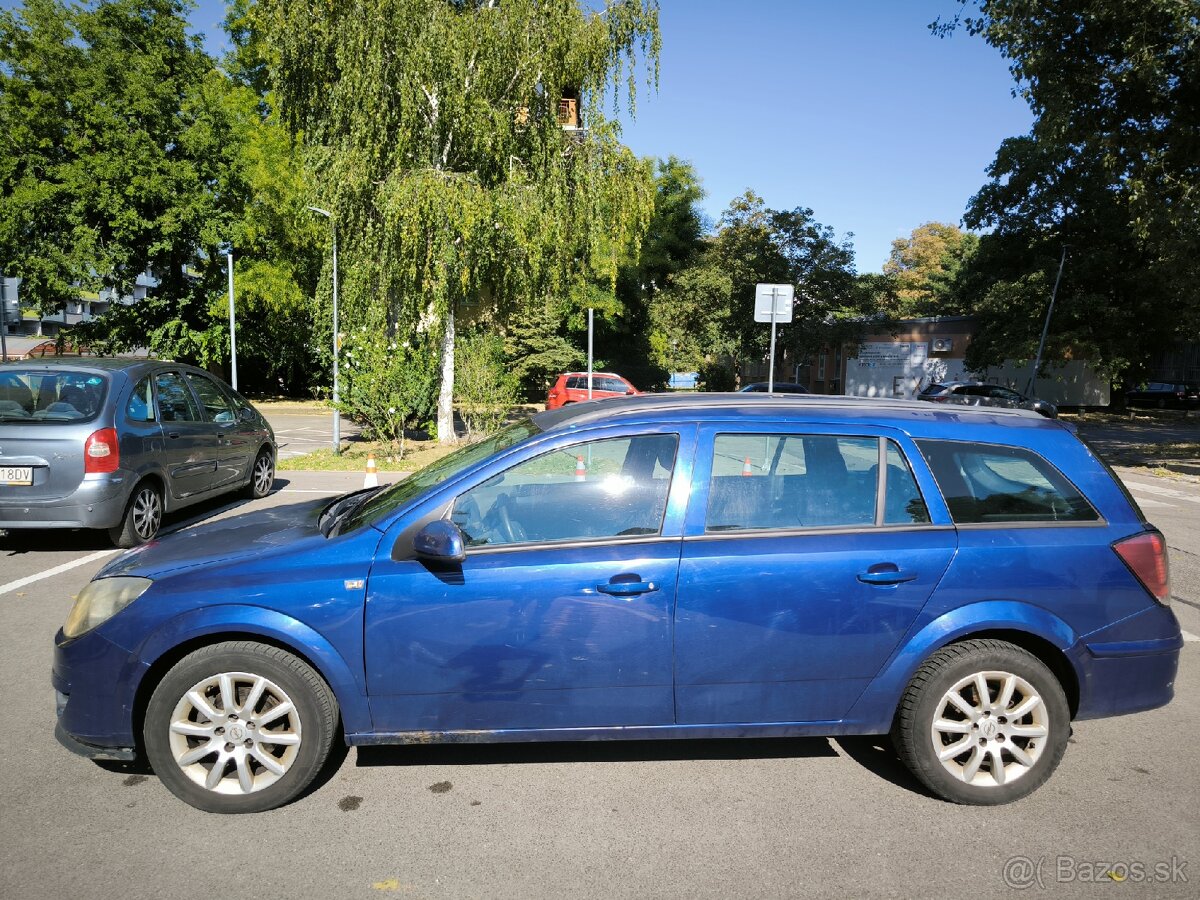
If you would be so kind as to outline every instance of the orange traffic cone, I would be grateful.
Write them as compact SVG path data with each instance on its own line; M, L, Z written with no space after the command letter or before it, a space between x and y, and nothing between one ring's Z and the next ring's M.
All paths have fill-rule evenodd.
M379 483L377 465L373 452L369 452L368 457L363 487L368 488L378 487Z
M586 476L586 466L582 456L577 456L577 461L575 471L575 481L584 481Z
M741 473L742 476L751 476L753 473L750 457L745 457L743 467Z

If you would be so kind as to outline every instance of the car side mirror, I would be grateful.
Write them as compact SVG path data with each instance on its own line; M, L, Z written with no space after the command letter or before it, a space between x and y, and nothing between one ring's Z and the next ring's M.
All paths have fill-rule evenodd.
M462 562L465 558L465 538L460 528L453 522L443 519L439 519L428 523L416 534L413 543L414 552L421 559L442 562Z
M635 390L631 388L624 393L627 395L633 395L635 394Z
M238 420L244 422L253 422L255 418L254 413L249 407L240 407L238 411Z

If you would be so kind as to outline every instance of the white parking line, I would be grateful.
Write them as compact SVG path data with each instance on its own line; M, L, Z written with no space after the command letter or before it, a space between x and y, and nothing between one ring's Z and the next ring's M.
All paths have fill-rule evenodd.
M1178 490L1161 486L1132 481L1124 481L1129 490L1135 493L1148 493L1156 496L1196 503L1200 503L1200 497Z
M62 573L86 564L115 554L119 550L114 549L97 552L87 556L29 576L8 583L0 586L0 595L8 593L33 583Z
M1200 642L1200 637L1185 630L1182 633L1183 639L1187 642Z
M0 586L0 596L28 585L63 573L123 551L116 548L109 550L103 550ZM242 502L238 501L221 507L213 511L192 517L161 531L160 535L165 536L234 508Z
M1167 503L1159 500L1150 499L1143 496L1137 496L1138 505L1144 508L1168 508L1172 509L1176 508L1174 504Z

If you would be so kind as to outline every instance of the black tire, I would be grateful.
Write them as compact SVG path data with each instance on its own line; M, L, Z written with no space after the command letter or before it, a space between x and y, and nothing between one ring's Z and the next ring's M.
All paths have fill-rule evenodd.
M259 451L252 466L248 483L243 490L244 496L250 499L260 499L268 495L272 489L275 477L275 463L274 456L269 448L265 447Z
M338 721L337 701L325 681L308 664L280 648L251 641L232 641L201 648L178 662L156 687L145 712L144 742L147 758L158 777L173 794L196 808L213 813L252 813L276 808L293 800L309 786L327 760ZM221 679L228 678L234 713L225 703ZM207 714L188 697L195 691L210 705ZM272 715L272 711L290 702L290 711ZM187 735L172 730L172 722L190 730ZM261 739L267 733L279 741ZM247 706L256 690L261 693Z
M1070 733L1070 711L1063 688L1052 671L1032 654L1008 642L991 639L976 639L950 645L934 653L915 673L899 704L892 735L894 746L905 765L931 792L951 802L973 805L1001 805L1029 795L1047 780L1062 759ZM1016 718L1003 714L1020 711L1035 696L1041 701ZM979 707L969 714L949 699L952 692L968 707ZM977 681L983 675L988 698L981 702ZM961 752L943 761L938 752L945 753L960 745ZM1018 753L1032 764L1023 763Z
M161 526L164 509L162 491L154 481L144 480L136 485L124 512L121 523L109 529L109 536L114 545L121 548L131 548L153 540L157 535Z

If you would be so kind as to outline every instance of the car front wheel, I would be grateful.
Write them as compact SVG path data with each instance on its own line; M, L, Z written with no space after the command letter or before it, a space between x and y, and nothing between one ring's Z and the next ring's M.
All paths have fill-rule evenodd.
M944 799L963 804L996 805L1011 802L1030 794L1048 779L1062 758L1070 733L1070 714L1066 696L1055 675L1037 657L1010 643L991 639L977 639L950 645L934 653L915 673L900 703L892 738L902 761L927 788Z
M286 804L305 790L327 760L338 718L336 699L322 678L303 661L278 647L240 640L200 648L177 663L156 687L145 713L144 744L151 767L171 792L192 806L212 813L260 812Z

